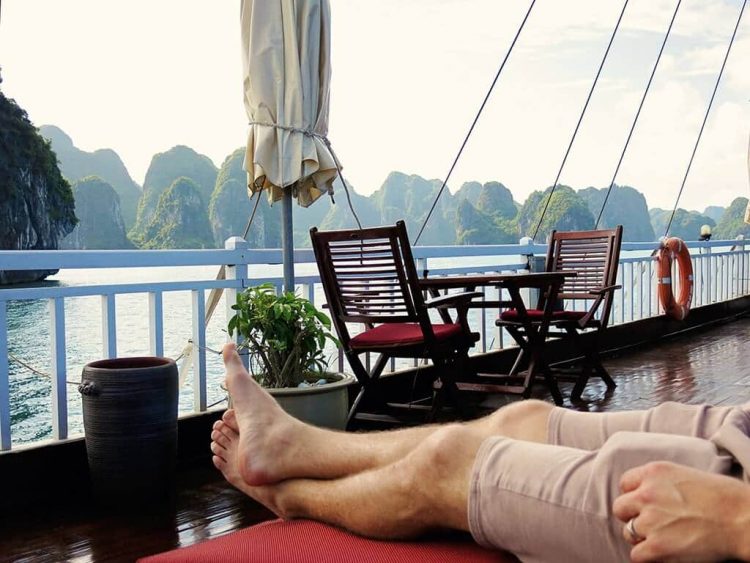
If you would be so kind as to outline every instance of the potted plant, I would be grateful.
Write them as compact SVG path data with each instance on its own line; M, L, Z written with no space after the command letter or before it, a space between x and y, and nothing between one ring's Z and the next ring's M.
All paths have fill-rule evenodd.
M352 376L330 372L324 355L326 341L339 346L339 342L330 332L331 322L328 316L317 310L311 302L290 292L277 295L272 284L268 283L248 288L237 295L237 303L231 307L237 312L229 321L228 332L239 334L244 341L239 352L248 354L250 371L257 381L269 391L287 412L300 419L317 425L344 429L348 410L348 385L354 381Z

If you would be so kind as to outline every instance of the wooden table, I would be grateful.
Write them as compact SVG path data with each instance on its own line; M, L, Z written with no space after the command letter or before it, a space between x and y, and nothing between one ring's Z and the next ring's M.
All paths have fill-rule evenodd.
M507 290L511 299L495 301L476 301L471 303L470 307L497 308L505 308L517 310L517 318L512 321L503 321L502 325L519 345L519 353L509 373L500 375L476 374L463 386L498 392L520 393L526 398L530 398L533 385L538 377L543 377L556 404L561 405L563 401L556 381L549 369L544 357L544 346L560 288L566 278L576 276L574 272L540 272L524 274L491 274L448 276L422 279L419 284L433 297L438 297L443 292L459 288L471 291L480 287L498 287ZM521 290L527 288L538 289L544 296L544 309L541 317L531 318L521 296ZM440 310L444 322L452 322L446 311ZM527 358L528 364L525 375L521 376L521 367Z

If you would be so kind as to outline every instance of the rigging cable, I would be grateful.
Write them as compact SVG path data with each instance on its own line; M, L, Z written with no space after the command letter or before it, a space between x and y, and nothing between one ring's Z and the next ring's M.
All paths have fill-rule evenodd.
M525 24L535 4L536 0L532 1L522 21L508 50L505 55L486 95L452 164L423 223L417 236L414 242L415 247L418 242L436 206L438 201L445 189L455 167L469 139L490 96L510 55Z
M193 353L194 346L192 340L189 339L187 345L174 361L176 362L185 357L185 361L179 366L179 377L180 387L182 387L187 379L188 371L192 364L191 358ZM206 300L206 308L204 316L204 327L208 325L219 303L225 288L221 287L212 288ZM251 214L243 233L242 238L246 240L255 217L262 193L258 192L250 197L256 197ZM221 265L216 277L216 281L226 280L226 265Z
M615 183L616 178L628 147L635 128L658 66L671 31L682 0L678 0L677 4L670 22L655 63L638 108L623 148L618 162L597 218L594 229L597 229L602 218L603 212L607 203Z
M344 188L350 210L358 226L361 232L363 229L361 222L354 208L349 189L343 174L341 164L335 152L334 152L330 142L327 137L323 137L323 142L329 150L334 160L337 170L338 175ZM332 201L334 204L333 195L330 196Z
M598 69L584 106L580 115L576 126L560 167L540 217L533 235L532 240L536 238L553 195L571 149L595 88L615 37L619 28L629 0L625 0L623 7L616 24Z
M747 0L743 0L742 6L732 35L719 72L714 87L710 100L689 161L675 204L663 237L667 236L676 212L679 201L692 165L693 160L697 150L709 114L721 79L732 47L743 15Z

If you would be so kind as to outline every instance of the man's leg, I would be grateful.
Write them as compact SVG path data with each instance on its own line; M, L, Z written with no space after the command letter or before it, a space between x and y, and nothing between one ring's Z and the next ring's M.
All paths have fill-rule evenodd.
M417 445L414 450L395 462L381 467L330 480L306 479L292 479L272 485L249 486L239 473L241 437L227 425L222 426L221 435L213 444L214 462L230 483L284 518L310 518L343 527L362 535L378 538L409 538L435 528L468 530L467 507L472 468L477 451L486 436L471 426L451 424L435 430Z
M664 460L715 473L725 473L731 469L731 457L720 454L710 441L692 437L658 433L620 432L610 437L600 449L591 451L547 444L539 444L497 437L486 439L478 453L473 474L469 504L469 518L472 535L481 545L500 547L512 552L525 562L574 562L627 561L631 546L624 539L623 524L612 515L612 504L620 492L619 486L622 474L630 469L652 461Z
M699 405L687 405L674 402L666 402L647 410L600 413L588 413L558 408L551 410L548 419L548 443L588 450L596 450L602 447L611 436L619 432L639 432L680 435L704 439L710 439L724 424L731 424L738 416L742 418L743 407Z
M232 344L224 347L227 385L235 406L234 410L228 411L223 420L216 423L212 435L215 444L225 426L239 434L239 464L242 477L249 485L262 485L292 478L333 479L392 464L410 454L441 426L435 425L384 432L364 433L344 433L322 429L305 424L285 413L274 399L253 380L244 368ZM520 439L544 442L546 438L548 413L553 409L552 405L539 401L522 401L505 407L486 417L464 424L479 436L503 435Z
M731 459L717 454L715 446L705 439L661 434L621 433L611 438L600 451L589 451L498 437L487 438L467 425L448 425L432 433L412 453L387 466L338 479L327 480L293 479L273 485L253 487L243 482L238 470L240 436L227 426L215 450L218 465L230 482L284 518L309 518L344 527L359 534L379 538L410 538L435 528L469 530L481 545L512 551L526 562L590 562L626 560L631 546L623 539L622 524L612 516L612 502L619 493L620 476L628 469L661 458L706 471L723 473L731 469Z

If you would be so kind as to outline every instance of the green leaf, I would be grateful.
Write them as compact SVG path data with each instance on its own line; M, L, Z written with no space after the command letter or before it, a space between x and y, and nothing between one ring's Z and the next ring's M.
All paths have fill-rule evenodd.
M290 292L278 292L273 284L267 283L248 288L238 294L237 303L232 308L236 313L228 323L230 332L235 331L246 339L252 372L263 385L275 387L298 384L310 369L322 370L326 364L324 350L327 340L340 347L338 340L330 333L331 321L329 317L316 309L311 302Z

